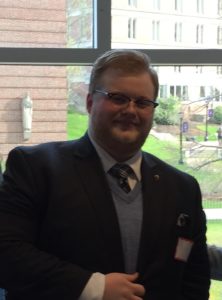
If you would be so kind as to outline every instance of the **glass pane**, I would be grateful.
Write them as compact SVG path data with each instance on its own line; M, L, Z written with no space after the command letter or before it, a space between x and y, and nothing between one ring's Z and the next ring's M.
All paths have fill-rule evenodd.
M222 140L218 138L218 129L222 121L222 113L221 66L197 66L176 66L162 67L158 66L156 69L159 75L160 85L160 91L158 100L160 104L156 110L154 126L143 148L154 155L158 152L158 156L178 168L192 175L198 180L202 192L204 209L207 217L207 238L209 244L216 244L222 246L222 174L221 170L222 166ZM222 291L222 282L212 280L210 295L210 300L220 300Z
M149 137L145 143L143 149L156 155L178 168L195 176L200 184L203 197L203 203L208 222L208 228L207 235L209 243L214 243L222 246L222 174L221 170L222 164L222 149L217 136L217 131L222 119L222 89L221 85L222 73L222 66L154 66L159 74L160 90L158 100L160 104L156 110L154 124ZM9 150L20 144L30 145L48 141L74 139L84 134L87 128L88 118L85 108L85 101L87 93L91 66L0 66L1 79L0 84L1 91L0 98L0 153L6 158ZM31 133L28 139L24 137L22 101L32 99L32 112ZM211 300L220 300L222 289L222 282L212 281Z
M203 204L207 219L207 237L210 244L222 245L222 175L221 171L222 165L222 150L217 137L217 131L219 126L222 121L222 92L220 83L222 75L222 66L185 66L173 66L163 67L161 66L155 67L159 75L160 83L160 91L158 100L160 104L156 110L154 125L143 149L159 157L178 168L194 176L200 184L203 197ZM87 126L88 117L84 112L85 98L90 68L82 67L69 67L70 74L79 74L79 76L70 76L69 83L70 90L69 95L71 95L68 116L69 139L78 137L83 134ZM211 290L211 300L220 300L222 289L222 282L218 281L212 281Z
M209 48L222 49L222 0L214 1L211 0L199 1L188 0L184 1L181 0L177 1L168 0L136 1L112 0L112 48L126 48L155 49L184 49L188 48L197 49L205 49ZM134 27L129 25L130 20L134 20Z
M75 48L93 48L93 0L67 0L67 39L68 47Z
M93 0L62 0L40 1L31 0L27 1L11 0L0 2L0 16L1 20L0 25L0 47L25 47L64 48L68 47L77 48L92 48L93 46L92 32L93 28Z
M88 117L86 109L86 95L88 90L88 86L91 68L91 66L67 66L68 86L68 100L67 123L67 135L68 139L78 138L84 134L87 129L88 121Z

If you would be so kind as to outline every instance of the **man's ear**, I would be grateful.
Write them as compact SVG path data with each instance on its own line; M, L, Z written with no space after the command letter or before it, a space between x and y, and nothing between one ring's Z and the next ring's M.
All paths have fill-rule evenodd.
M86 108L88 113L92 112L91 111L93 101L92 96L93 95L89 93L87 94L86 103Z

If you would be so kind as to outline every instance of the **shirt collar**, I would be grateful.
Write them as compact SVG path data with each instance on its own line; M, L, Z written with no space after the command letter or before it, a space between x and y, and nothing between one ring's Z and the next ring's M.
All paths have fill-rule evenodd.
M104 170L107 173L110 169L111 167L117 163L117 161L111 156L99 145L95 141L90 134L89 132L89 137L99 156L102 162ZM142 153L140 149L135 155L128 160L123 162L124 163L129 165L133 170L136 176L138 181L141 181L141 169Z

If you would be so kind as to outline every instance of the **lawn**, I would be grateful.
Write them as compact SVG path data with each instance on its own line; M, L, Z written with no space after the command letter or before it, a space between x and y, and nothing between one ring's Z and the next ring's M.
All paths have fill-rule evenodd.
M88 123L88 119L87 115L76 113L68 113L67 116L67 128L68 140L69 140L80 137L81 136L84 134L87 128Z
M213 140L217 140L217 135L218 125L210 124L208 127L208 139ZM201 124L202 125L198 125L197 128L204 132L205 132L206 128L205 125Z
M221 235L222 227L222 220L220 221L208 221L207 226L207 240L209 244L214 244L221 245L222 247L222 233ZM212 280L211 283L210 296L210 300L221 300L222 290L222 281L218 281Z
M221 197L221 192L222 172L218 171L221 169L221 161L214 163L211 168L196 169L186 164L179 164L179 149L178 142L173 142L163 141L158 139L151 135L150 135L142 149L155 155L179 169L188 173L194 176L198 181L200 183L201 189L204 195L208 194L218 196L218 191ZM73 113L68 113L68 124L67 129L68 135L68 139L72 139L77 138L83 135L87 128L88 120L88 116L83 114ZM204 199L203 204L204 208L222 208L222 202L214 199Z
M182 170L193 175L198 181L203 190L208 188L214 189L217 184L218 180L221 181L219 177L221 173L219 170L221 169L221 162L215 163L211 173L210 171L206 173L206 169L195 170L185 164L183 165L179 164L178 161L179 155L178 144L174 142L161 141L150 135L142 149L153 154ZM77 138L83 135L87 128L88 121L88 117L85 115L74 113L68 115L68 126L67 130L68 134L68 139L72 139ZM208 243L222 245L222 220L220 221L208 221L207 228L207 237ZM210 300L221 300L222 290L222 282L212 280L211 287L211 291ZM203 208L222 208L222 202L214 199L203 199ZM215 137L216 127L208 129L210 130L210 135Z

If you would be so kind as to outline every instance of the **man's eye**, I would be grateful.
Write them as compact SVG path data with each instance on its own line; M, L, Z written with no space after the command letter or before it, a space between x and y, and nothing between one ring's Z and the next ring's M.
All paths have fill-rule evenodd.
M118 104L123 104L128 102L128 97L127 99L124 95L118 94L112 94L111 96L110 94L110 99L114 102Z
M136 102L137 106L142 107L147 107L152 106L152 103L149 101L145 99L138 99Z

